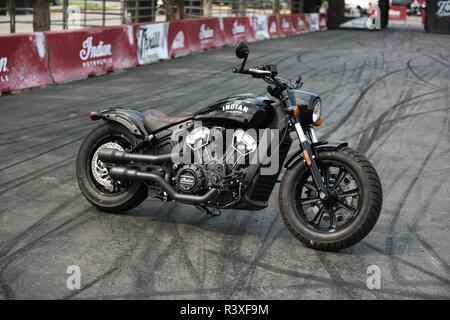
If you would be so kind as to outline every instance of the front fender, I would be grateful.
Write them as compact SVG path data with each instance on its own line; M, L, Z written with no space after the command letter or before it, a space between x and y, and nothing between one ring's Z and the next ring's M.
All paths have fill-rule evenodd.
M337 150L343 147L349 146L347 142L345 142L337 140L333 140L331 141L326 141L317 143L314 149L318 152L322 150ZM303 159L303 155L302 150L299 150L289 157L284 166L285 168L289 168L293 166L296 162Z
M142 112L126 108L109 108L96 113L98 115L96 119L102 119L106 121L111 121L119 123L125 127L132 133L137 136L147 136L148 133L144 126L144 117Z

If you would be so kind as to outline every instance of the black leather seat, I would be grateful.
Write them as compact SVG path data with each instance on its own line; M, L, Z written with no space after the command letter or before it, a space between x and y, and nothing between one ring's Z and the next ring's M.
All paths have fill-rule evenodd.
M189 119L189 116L184 116L170 117L158 110L148 110L144 112L144 127L150 132L152 132L158 129L168 125L177 123Z

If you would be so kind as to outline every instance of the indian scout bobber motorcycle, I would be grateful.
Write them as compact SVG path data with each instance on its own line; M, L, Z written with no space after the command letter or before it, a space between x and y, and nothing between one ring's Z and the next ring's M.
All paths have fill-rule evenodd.
M351 246L365 237L374 226L379 216L382 204L382 189L377 172L366 158L340 141L318 141L314 128L322 124L321 109L323 105L319 96L301 90L301 76L295 83L279 78L276 65L265 65L245 69L249 51L247 42L240 42L236 47L236 56L244 61L231 71L269 82L268 91L273 98L249 94L235 95L216 102L187 117L169 117L159 111L149 110L143 113L125 108L114 108L88 114L92 120L105 120L90 133L80 147L76 165L78 183L87 200L101 210L111 212L124 212L137 206L149 196L166 201L175 201L194 205L205 213L218 215L222 209L259 210L264 209L284 167L284 172L279 189L279 207L282 218L293 235L309 247L321 250L337 250ZM298 141L300 149L286 160L292 142L291 131ZM265 170L271 158L278 158L275 170ZM258 134L271 130L279 134Z

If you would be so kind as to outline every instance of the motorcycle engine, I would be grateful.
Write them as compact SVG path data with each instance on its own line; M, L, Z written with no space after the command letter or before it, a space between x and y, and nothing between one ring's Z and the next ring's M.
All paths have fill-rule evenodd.
M185 165L177 172L176 179L176 185L178 190L187 193L197 193L205 189L206 185L205 173L202 167L195 164Z
M180 163L179 162L174 181L178 190L183 193L198 194L202 194L211 188L216 188L220 190L219 195L214 199L213 204L217 206L225 206L240 199L240 180L239 167L237 163L230 162L230 154L235 153L241 157L255 151L257 144L254 138L241 129L236 130L232 136L232 141L227 145L225 138L225 128L219 127L208 128L202 126L194 129L186 136L185 143L188 148L196 155L201 155L200 161L192 164Z

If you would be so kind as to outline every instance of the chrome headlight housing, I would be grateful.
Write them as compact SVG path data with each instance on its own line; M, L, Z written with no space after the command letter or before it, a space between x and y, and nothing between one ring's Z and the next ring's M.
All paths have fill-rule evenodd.
M318 95L300 90L294 90L294 94L297 106L299 107L300 117L301 124L306 126L308 125L315 124L319 121L320 123L321 115L322 103L320 98Z
M320 119L321 115L321 106L322 104L320 99L318 97L315 102L314 104L312 116L312 122L315 123Z

